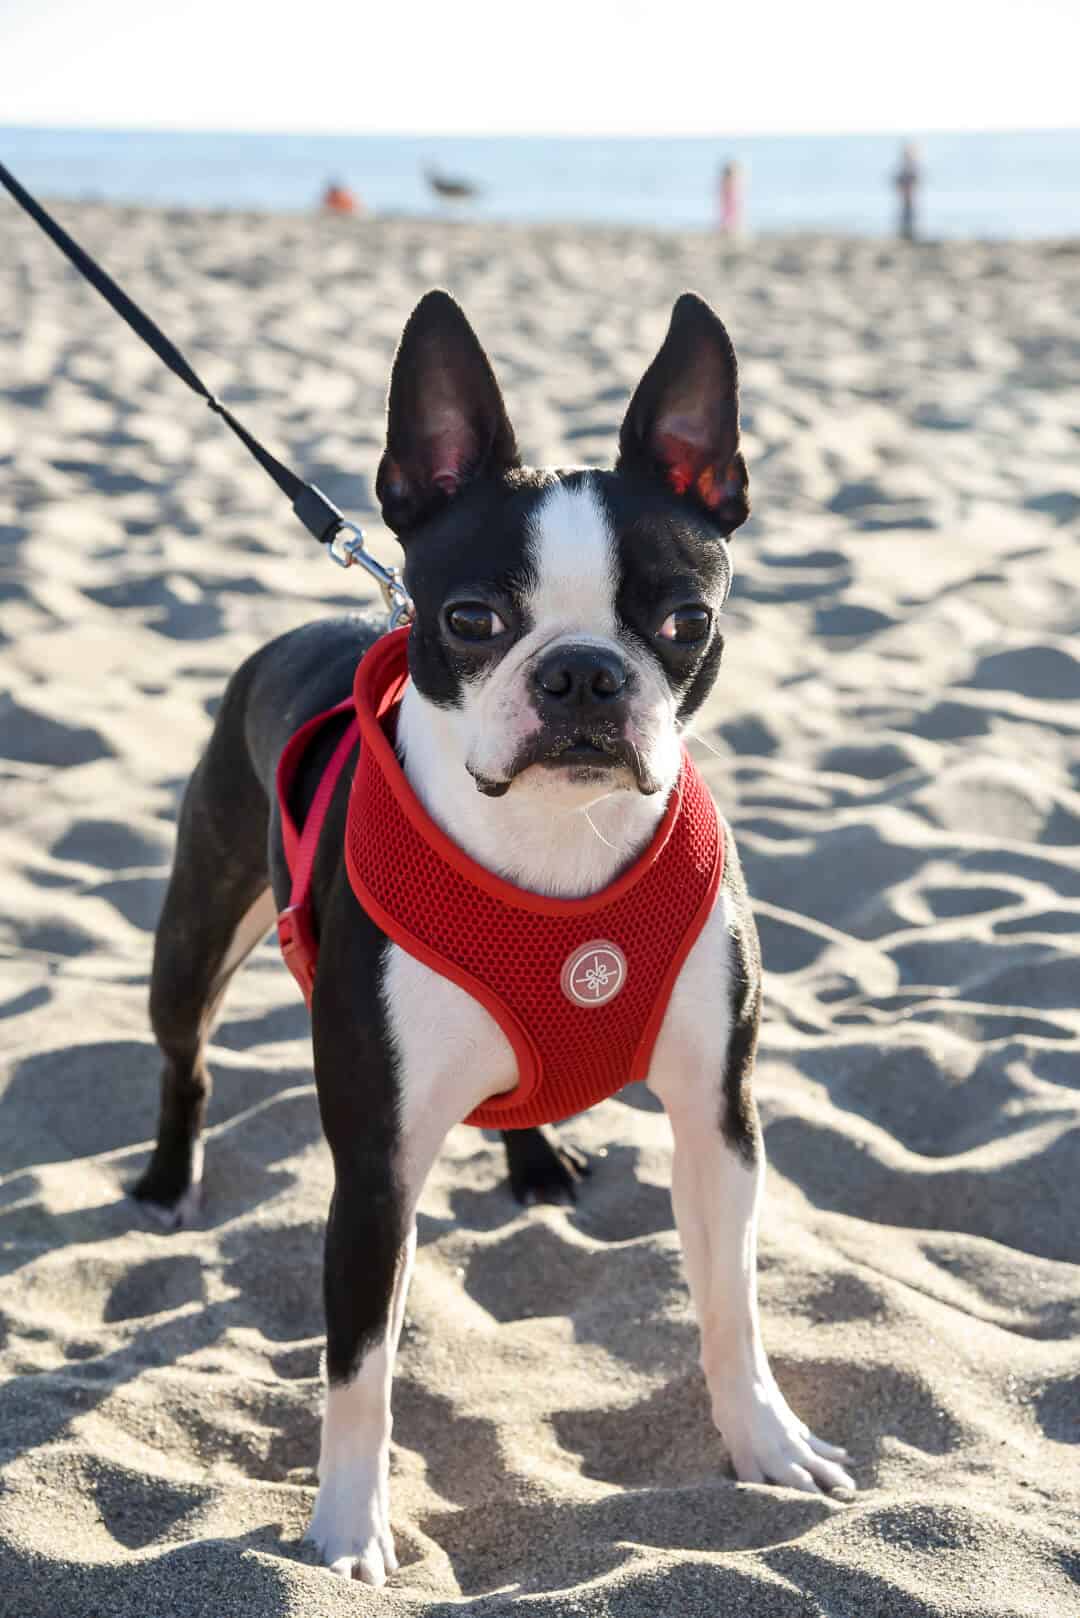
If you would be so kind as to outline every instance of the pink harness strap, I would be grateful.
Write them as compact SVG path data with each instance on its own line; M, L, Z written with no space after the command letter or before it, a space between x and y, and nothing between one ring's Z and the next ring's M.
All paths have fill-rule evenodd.
M333 794L348 757L357 744L359 733L352 696L308 721L290 739L282 753L275 776L286 859L292 879L289 905L278 915L277 928L281 952L310 1009L318 950L311 919L310 887L318 843ZM346 728L320 780L302 831L298 831L288 806L288 795L303 756L322 727L340 714L353 712L353 722Z

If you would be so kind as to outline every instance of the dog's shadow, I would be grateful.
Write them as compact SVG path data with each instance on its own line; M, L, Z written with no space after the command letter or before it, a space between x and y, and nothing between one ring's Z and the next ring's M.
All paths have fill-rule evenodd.
M448 1505L419 1514L418 1527L447 1556L462 1595L481 1597L469 1610L478 1614L489 1611L482 1593L514 1582L522 1595L590 1585L631 1561L640 1566L640 1547L708 1553L756 1550L792 1541L843 1508L824 1497L738 1486L724 1475L724 1452L709 1420L707 1395L690 1374L639 1403L619 1410L559 1412L552 1423L561 1448L585 1459L584 1472L617 1485L604 1499L554 1498L531 1477L512 1470L495 1421L455 1413L451 1400L429 1391L406 1375L395 1380L395 1442L424 1456L427 1480ZM408 1584L409 1555L403 1545L402 1582ZM439 1604L432 1613L451 1612Z
M15 1614L78 1613L108 1613L110 1618L146 1618L147 1614L186 1610L185 1601L198 1599L198 1590L242 1591L242 1610L268 1618L283 1618L296 1612L296 1575L280 1557L283 1536L279 1526L267 1525L236 1536L197 1539L124 1561L122 1569L114 1561L94 1562L81 1556L68 1559L59 1547L50 1557L9 1558L5 1566L2 1612ZM115 1530L115 1513L104 1521ZM215 1611L214 1602L198 1611Z
M435 1393L410 1370L407 1338L394 1384L395 1444L423 1458L426 1480L445 1503L414 1518L424 1540L438 1544L472 1613L503 1614L505 1598L484 1593L515 1585L514 1609L592 1584L633 1563L635 1584L642 1567L642 1549L710 1555L759 1550L797 1539L843 1507L822 1497L737 1485L729 1475L724 1446L712 1423L704 1380L697 1366L697 1329L689 1309L677 1243L640 1241L672 1229L669 1192L639 1179L638 1152L620 1144L598 1158L574 1209L532 1221L502 1187L458 1189L449 1196L453 1217L421 1220L421 1237L432 1244L462 1225L483 1235L466 1260L461 1284L471 1300L507 1330L539 1315L569 1320L574 1342L625 1363L629 1379L665 1377L661 1387L628 1403L551 1409L543 1441L552 1471L552 1489L538 1488L532 1466L522 1467L502 1412L494 1420L458 1411L453 1397ZM562 1471L593 1482L586 1500L580 1487L558 1487ZM743 1575L715 1567L716 1578L735 1595ZM407 1584L410 1564L407 1535L402 1548L402 1581ZM622 1308L609 1307L612 1297L636 1301ZM673 1566L675 1579L701 1575ZM594 1495L596 1484L609 1486L602 1499ZM667 1595L656 1610L672 1610Z

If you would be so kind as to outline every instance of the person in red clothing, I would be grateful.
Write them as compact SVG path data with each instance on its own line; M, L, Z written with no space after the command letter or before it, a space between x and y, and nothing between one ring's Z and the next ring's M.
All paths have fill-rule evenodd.
M718 223L721 234L736 238L742 231L743 185L741 164L731 159L721 167L718 185Z
M350 189L336 180L331 180L327 185L322 197L322 207L324 211L340 214L356 214L363 211L358 198Z

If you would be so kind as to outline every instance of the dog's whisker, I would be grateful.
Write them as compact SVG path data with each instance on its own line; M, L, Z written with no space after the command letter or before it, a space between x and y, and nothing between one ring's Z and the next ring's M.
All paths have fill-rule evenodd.
M584 817L591 830L602 844L614 852L617 852L616 845L612 844L600 831L593 820L589 812L589 806L586 806L583 811Z
M687 737L696 740L715 756L722 759L727 756L699 731L691 727L685 727L683 733Z

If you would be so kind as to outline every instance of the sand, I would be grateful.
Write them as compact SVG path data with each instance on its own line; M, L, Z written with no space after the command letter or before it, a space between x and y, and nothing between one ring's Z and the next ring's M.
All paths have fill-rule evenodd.
M1064 245L900 246L806 239L756 243L728 256L706 237L126 211L86 205L62 211L251 425L365 524L380 555L395 555L371 502L388 365L404 315L431 283L457 292L493 353L527 457L566 465L608 458L628 392L660 338L672 297L689 284L716 302L740 348L755 517L738 536L725 668L693 747L740 839L770 972L758 1089L771 1168L761 1241L764 1334L785 1393L816 1430L850 1447L861 1492L849 1503L733 1483L709 1417L669 1202L667 1124L636 1088L565 1127L594 1161L577 1210L518 1210L504 1186L498 1142L457 1129L430 1181L395 1395L393 1514L402 1569L382 1594L332 1580L300 1542L313 1500L320 1389L320 1243L331 1174L316 1115L304 1007L269 943L237 981L215 1038L205 1211L200 1228L170 1237L149 1229L123 1193L145 1161L156 1117L157 1064L145 1012L148 960L178 802L226 675L253 646L299 621L372 599L361 578L333 570L241 448L75 278L35 228L4 206L0 312L0 752L1 758L0 1081L0 1613L15 1618L290 1618L318 1614L766 1615L777 1618L1063 1618L1080 1610L1080 474L1080 250Z

